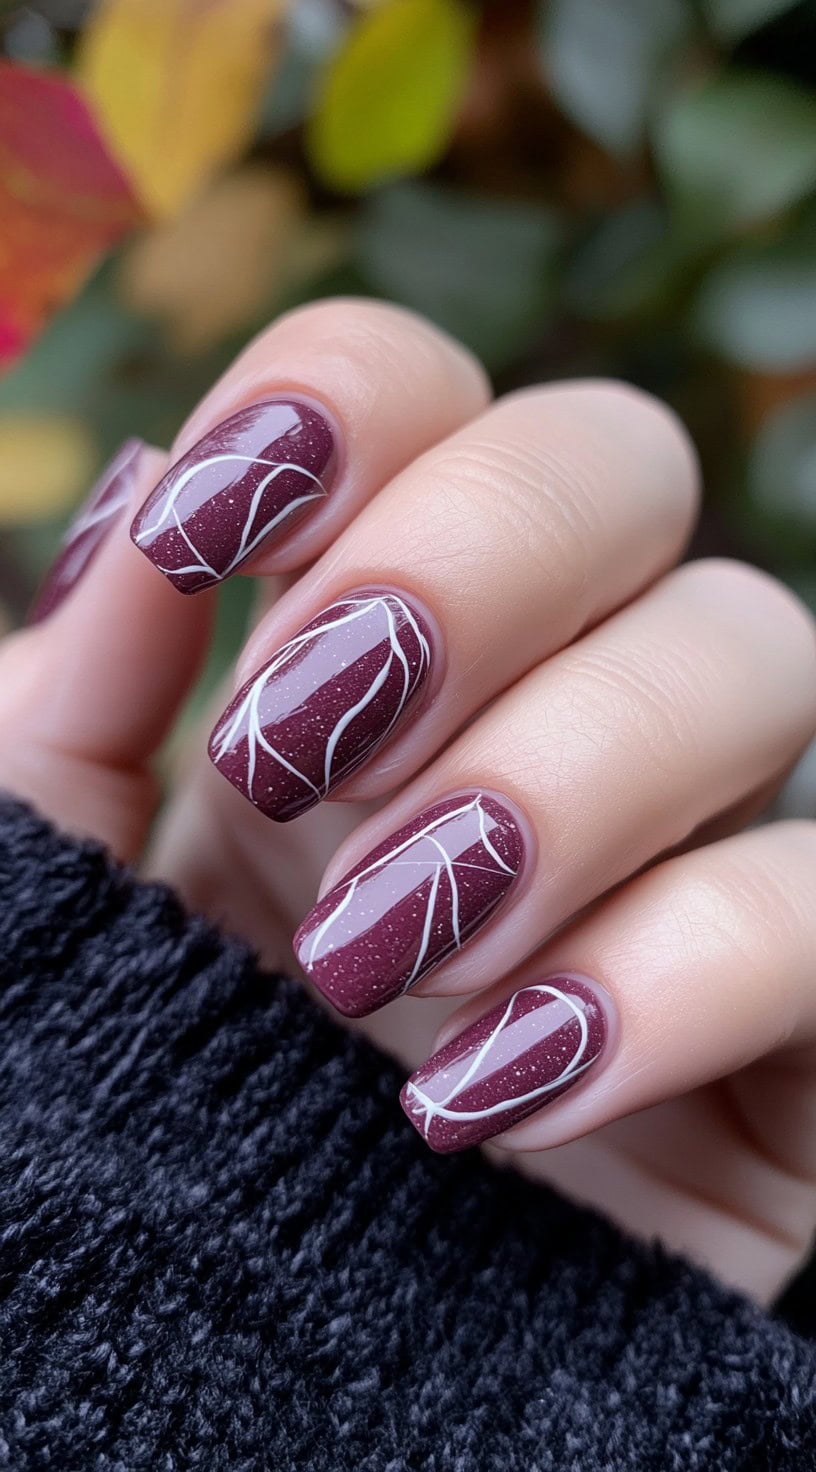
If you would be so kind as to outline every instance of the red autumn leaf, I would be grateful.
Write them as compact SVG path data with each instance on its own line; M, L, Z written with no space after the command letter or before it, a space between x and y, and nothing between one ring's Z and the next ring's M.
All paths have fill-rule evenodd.
M140 220L140 211L125 177L107 151L84 101L69 81L57 73L45 73L0 61L0 367L9 366L57 308L73 296L101 255Z

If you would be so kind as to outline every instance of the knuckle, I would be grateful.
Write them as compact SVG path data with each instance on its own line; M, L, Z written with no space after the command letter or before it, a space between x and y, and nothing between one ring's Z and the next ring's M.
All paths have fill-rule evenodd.
M775 615L786 619L805 635L816 653L816 621L806 604L785 584L773 575L750 563L723 557L712 557L690 562L678 570L675 576L696 584L704 590L711 590L715 598L723 605L730 603L744 604L746 600L773 611Z
M695 446L687 427L671 406L648 391L625 381L608 378L588 378L562 381L556 384L521 388L506 395L498 402L536 408L548 400L558 404L559 412L571 412L590 425L595 419L604 428L608 425L613 431L619 428L623 420L631 420L637 436L657 437L685 462L690 486L696 487L699 480L699 463Z
M667 538L681 546L695 520L700 496L700 472L697 454L687 429L669 405L633 385L614 380L586 379L517 390L498 401L497 408L510 416L525 417L535 424L547 424L552 441L569 445L576 458L581 460L595 485L596 497L610 481L630 484L633 477L648 490L648 495L639 497L638 515L661 525Z
M688 486L695 491L699 488L699 463L696 448L686 425L672 407L663 400L643 388L620 380L608 379L592 379L577 388L583 388L588 400L605 410L615 422L625 413L635 419L641 433L648 431L668 444L672 452L686 463Z
M743 909L748 910L770 945L778 945L788 937L812 944L813 917L812 894L812 877L816 860L816 822L808 820L789 820L758 829L719 848L719 863L712 868L712 878L730 898L733 905L736 896Z
M712 558L686 564L670 576L694 595L705 611L709 609L714 627L730 628L745 647L755 638L757 647L778 657L790 674L789 685L804 723L816 724L816 621L810 609L789 587L770 574L750 564L724 558Z
M811 873L816 853L816 824L800 826L812 830L809 834L794 832L799 825L782 823L717 848L706 881L712 897L712 907L726 922L732 948L739 951L747 973L775 980L774 998L781 1004L785 996L787 979L809 972L812 964L813 925ZM780 1041L792 1031L793 1017L780 1005Z
M797 818L776 824L774 830L803 860L805 869L809 876L816 874L816 819ZM809 897L809 903L812 897L812 879ZM812 915L812 902L809 910Z
M423 367L438 371L439 365L455 365L474 380L474 387L482 400L487 401L489 394L488 380L482 365L468 349L430 321L406 307L365 298L336 297L299 306L281 315L270 329L313 333L316 341L365 366L370 376L378 378L383 369L398 377L405 371L407 357L411 373L422 371Z
M502 396L499 402L528 404L546 397L573 401L585 411L606 402L619 413L628 409L655 415L662 421L669 422L678 429L687 443L691 444L687 431L675 414L664 402L649 392L623 380L603 377L588 377L562 380L555 384L530 385L513 390Z
M627 786L637 770L641 796L659 805L674 799L678 786L689 786L699 764L702 722L699 715L706 702L703 682L695 666L652 657L648 650L603 648L586 643L561 656L565 692L569 686L569 720L572 733L584 732L602 752L608 764L613 752Z
M458 544L474 536L481 547L501 557L507 554L514 565L522 551L526 565L537 568L550 587L568 589L571 598L578 598L595 561L593 550L604 535L603 513L589 480L577 463L565 461L546 447L520 439L514 443L482 436L469 438L467 445L447 447L435 452L431 468L436 516L443 519L446 535L452 535Z

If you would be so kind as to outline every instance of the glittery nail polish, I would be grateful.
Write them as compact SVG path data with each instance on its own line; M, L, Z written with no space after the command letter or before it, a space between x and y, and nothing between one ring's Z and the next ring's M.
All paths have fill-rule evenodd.
M496 1135L557 1100L599 1061L610 1030L600 989L583 978L563 974L520 989L438 1050L407 1082L400 1096L406 1114L434 1151L445 1153L468 1148Z
M133 522L131 534L136 545L179 590L188 594L223 581L263 546L270 547L287 535L305 514L322 504L330 490L338 456L335 433L325 414L311 404L289 397L261 401L239 410L208 433L170 468Z
M432 661L432 635L422 615L403 594L366 588L336 600L302 628L242 687L215 727L209 745L210 756L219 771L264 814L279 821L290 821L319 802L381 747L416 703L427 681Z
M295 938L296 955L308 976L338 1010L349 1016L364 1016L407 991L481 929L507 895L521 871L525 848L521 830L509 808L493 795L475 790L435 803L378 846L321 899L302 924Z

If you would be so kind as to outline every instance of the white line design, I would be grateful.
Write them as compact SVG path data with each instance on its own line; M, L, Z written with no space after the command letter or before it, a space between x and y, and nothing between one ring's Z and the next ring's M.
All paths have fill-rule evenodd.
M157 519L140 529L134 540L139 547L165 529L176 529L195 559L188 565L176 568L157 566L161 571L174 576L202 573L216 579L227 578L240 563L247 559L267 536L300 507L312 501L326 497L327 492L319 477L302 466L291 462L279 462L232 452L226 452L209 457L191 466L181 474L164 500ZM252 499L243 526L237 550L226 567L216 571L189 537L179 516L177 503L182 493L195 477L214 465L228 462L270 467L270 472L260 480L252 495ZM296 472L314 485L316 489L289 502L253 535L252 528L265 491L280 475L288 471Z
M242 734L246 735L248 752L247 765L247 794L253 801L259 751L264 752L303 784L318 801L325 796L335 775L333 768L339 742L351 722L368 707L385 684L396 663L402 670L402 685L394 712L386 728L376 735L376 745L382 745L424 678L430 662L430 647L415 617L405 602L394 594L353 597L340 600L325 611L330 614L337 610L337 616L302 631L285 644L247 687L234 712L218 738L214 759L217 765ZM272 745L264 734L260 713L260 704L268 683L302 651L329 631L347 627L359 620L379 613L383 616L388 649L384 662L367 689L354 706L350 707L336 723L327 740L324 754L322 780L317 783ZM414 674L399 640L394 610L411 630L417 644L418 655Z
M463 938L460 927L460 897L456 869L468 869L504 877L515 877L517 872L501 857L487 837L485 829L486 817L483 805L483 794L479 793L463 805L439 815L418 831L372 862L351 878L335 887L335 893L343 891L339 902L317 928L311 940L308 965L312 966L324 939L351 903L361 882L387 865L408 866L417 869L417 888L430 876L431 882L417 954L411 971L401 990L404 995L419 979L427 957L434 922L437 917L437 902L442 874L447 873L450 890L450 910L448 918L455 949L461 949ZM463 863L451 856L440 839L434 836L439 828L471 812L476 812L480 836L488 857L494 860L495 868L487 864ZM439 852L440 857L399 858L426 840Z
M118 452L103 474L102 483L88 499L68 528L63 543L65 550L99 524L105 523L120 512L128 502L133 485L132 468L140 453L140 444L127 446Z
M417 1083L409 1080L407 1090L421 1130L427 1140L434 1119L456 1122L484 1120L533 1103L577 1078L594 1061L594 1057L585 1060L589 1034L585 1013L572 997L558 988L544 983L522 989L511 997L499 1021L476 1053L465 1073L441 1100L432 1100ZM562 1002L572 1011L579 1028L579 1037L573 1054L558 1076L524 1094L503 1100L479 1110L467 1111L448 1107L464 1092L512 1019L515 1005L519 998L531 991L549 995L553 1000Z

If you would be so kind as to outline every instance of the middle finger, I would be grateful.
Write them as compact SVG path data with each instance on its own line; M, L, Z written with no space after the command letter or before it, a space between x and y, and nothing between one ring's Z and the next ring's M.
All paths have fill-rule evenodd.
M669 410L623 384L564 384L513 395L427 453L388 486L258 626L240 663L244 684L214 732L211 751L218 770L270 818L287 821L343 785L343 798L379 796L418 770L472 715L538 661L553 653L636 593L677 558L690 525L696 500L696 469L687 438ZM347 781L368 760L367 773Z

